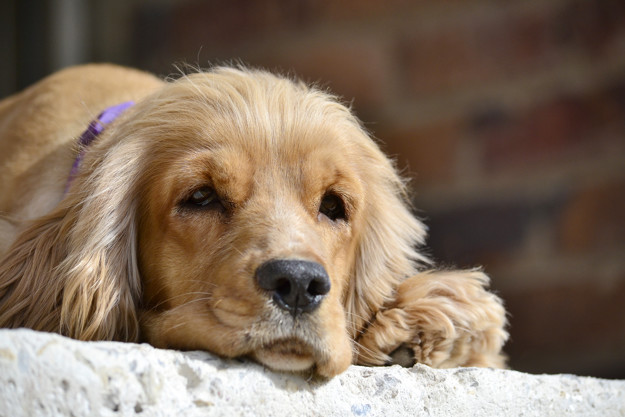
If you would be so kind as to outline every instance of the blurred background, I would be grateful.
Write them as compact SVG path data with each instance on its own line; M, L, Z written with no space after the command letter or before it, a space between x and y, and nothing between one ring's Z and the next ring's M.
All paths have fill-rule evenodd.
M0 4L0 95L9 95L61 67L83 62L104 61L134 66L165 76L177 72L174 63L188 63L205 67L211 64L238 62L296 74L309 81L319 81L352 104L355 111L413 184L415 208L430 227L429 252L441 264L462 267L483 266L492 278L492 286L504 299L510 313L511 340L506 347L512 369L535 373L568 373L625 379L625 2L621 0L528 0L520 1L470 0L429 1L421 0L177 0L3 0Z

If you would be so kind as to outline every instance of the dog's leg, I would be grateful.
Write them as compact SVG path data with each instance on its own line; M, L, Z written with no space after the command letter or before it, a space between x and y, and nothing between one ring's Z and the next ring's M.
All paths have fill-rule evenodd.
M485 289L489 281L486 275L476 270L463 271L429 271L414 276L401 283L397 290L395 300L387 308L377 312L369 325L357 340L357 363L369 365L399 364L409 366L416 362L439 368L462 366L505 367L505 356L501 353L501 349L508 336L504 328L506 323L505 311L499 298Z

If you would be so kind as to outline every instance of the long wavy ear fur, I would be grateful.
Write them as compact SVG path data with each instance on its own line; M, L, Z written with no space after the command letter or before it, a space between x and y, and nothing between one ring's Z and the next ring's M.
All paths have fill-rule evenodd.
M368 140L360 145L365 152L367 160L364 164L367 168L363 182L366 186L364 225L360 233L356 259L351 287L347 296L347 309L353 337L378 309L393 298L397 286L406 278L417 273L420 265L427 265L431 262L417 250L417 246L423 244L426 236L426 228L410 211L405 184L390 160L382 153L374 142L369 139L365 132L361 130L362 135Z
M54 268L66 257L67 247L66 235L62 233L68 229L68 222L65 217L65 211L61 211L38 220L20 235L0 264L0 327L27 327L39 330L59 332L61 292L62 287L53 275Z
M138 326L136 308L140 293L140 284L136 256L136 199L134 188L141 153L139 148L119 144L111 149L88 152L95 155L84 161L85 166L94 168L76 179L68 195L54 212L37 220L20 234L0 264L0 327L27 327L39 330L57 332L80 340L113 340L138 341Z

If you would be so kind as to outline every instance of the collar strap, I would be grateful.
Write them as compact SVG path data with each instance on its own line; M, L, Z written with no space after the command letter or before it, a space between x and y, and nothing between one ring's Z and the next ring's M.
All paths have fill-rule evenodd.
M89 124L88 128L82 133L78 141L80 150L72 166L65 188L65 194L67 194L71 184L77 175L82 161L87 148L105 129L105 127L119 117L125 110L134 105L134 101L128 101L117 105L109 107L99 114L99 116Z

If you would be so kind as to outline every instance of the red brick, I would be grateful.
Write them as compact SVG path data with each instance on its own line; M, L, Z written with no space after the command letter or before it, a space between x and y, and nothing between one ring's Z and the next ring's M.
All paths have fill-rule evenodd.
M609 183L601 184L591 188L583 189L573 196L563 213L558 226L559 243L563 250L577 253L586 251L593 251L603 247L625 245L625 181L616 181Z
M497 13L494 15L474 16L408 31L400 44L400 49L405 56L408 77L407 82L415 95L440 91L477 83L490 83L494 80L524 75L528 70L546 65L553 60L549 32L549 17L539 13L514 14L510 13Z
M554 16L552 25L557 40L564 46L570 46L581 49L590 55L595 56L608 52L613 43L625 34L625 4L620 0L597 0L593 1L573 0L565 3Z
M352 36L339 39L317 39L300 43L294 47L277 48L258 57L257 61L264 66L270 67L278 67L294 71L297 75L306 80L318 82L329 87L331 91L341 96L348 102L353 101L355 109L370 115L372 109L382 106L388 102L391 79L390 61L388 51L383 42L373 39ZM376 121L363 117L370 122Z
M623 116L623 106L610 91L593 92L576 96L563 96L534 106L514 114L495 111L486 114L495 115L477 119L474 125L476 137L484 143L484 166L488 171L524 168L538 164L550 164L589 149L599 151L601 141L618 140L614 134L603 138L603 130L608 128L625 133L625 126L622 122Z
M533 208L530 202L524 200L514 201L490 203L482 203L468 207L455 208L445 211L431 211L426 207L420 207L424 212L429 230L428 246L434 257L444 265L456 265L460 267L485 266L498 265L516 249L522 246L529 229L529 225L532 220Z
M434 257L444 264L454 264L462 267L471 266L483 266L490 270L498 269L505 272L510 262L517 263L519 255L524 253L528 239L537 222L551 224L561 211L568 194L557 191L532 199L520 193L516 198L502 198L493 193L486 198L469 203L459 198L444 210L439 207L432 209L426 206L419 207L426 217L426 222L430 229L430 236L428 243Z
M406 169L408 174L416 179L416 187L427 184L446 183L452 181L455 170L455 161L460 132L458 123L448 122L419 127L407 128L402 129L398 128L376 131L376 135L385 143L384 149L389 155L396 157L398 166L401 170Z
M532 372L562 372L575 373L577 369L587 366L588 355L606 348L625 350L625 292L625 276L611 288L599 288L593 281L593 270L588 270L588 282L575 285L537 289L521 293L502 293L510 318L511 340L505 348L511 359L511 367ZM555 369L517 368L517 363L538 363L543 356L556 354L559 352L569 356L572 361L566 368Z
M400 14L407 9L414 8L415 4L423 3L412 0L388 0L384 1L374 0L344 0L340 1L332 0L314 0L307 2L315 14L324 20L328 20L342 22L349 20L368 18L371 19L378 19L382 16L395 15Z
M464 18L447 19L443 14L438 24L427 24L408 30L399 45L407 66L407 85L411 86L413 95L432 93L482 84L490 84L494 81L508 81L526 77L530 73L550 68L570 58L571 54L578 52L589 54L594 60L610 53L620 53L611 49L625 38L625 4L620 0L570 0L555 6L545 3L544 7L521 10L504 6L501 10L481 13L478 5Z
M582 132L586 130L588 120L580 103L568 98L562 98L536 107L522 114L507 120L502 120L502 123L485 132L485 151L486 163L491 167L507 166L510 162L530 163L540 158L544 158L567 149L580 141L583 137Z
M218 50L234 46L242 42L252 41L285 30L296 30L302 25L306 23L307 15L306 3L284 0L266 0L262 1L232 0L212 2L186 2L179 5L173 6L169 14L173 25L172 33L174 37L173 44L188 48L197 48L202 45L210 49L214 48Z

